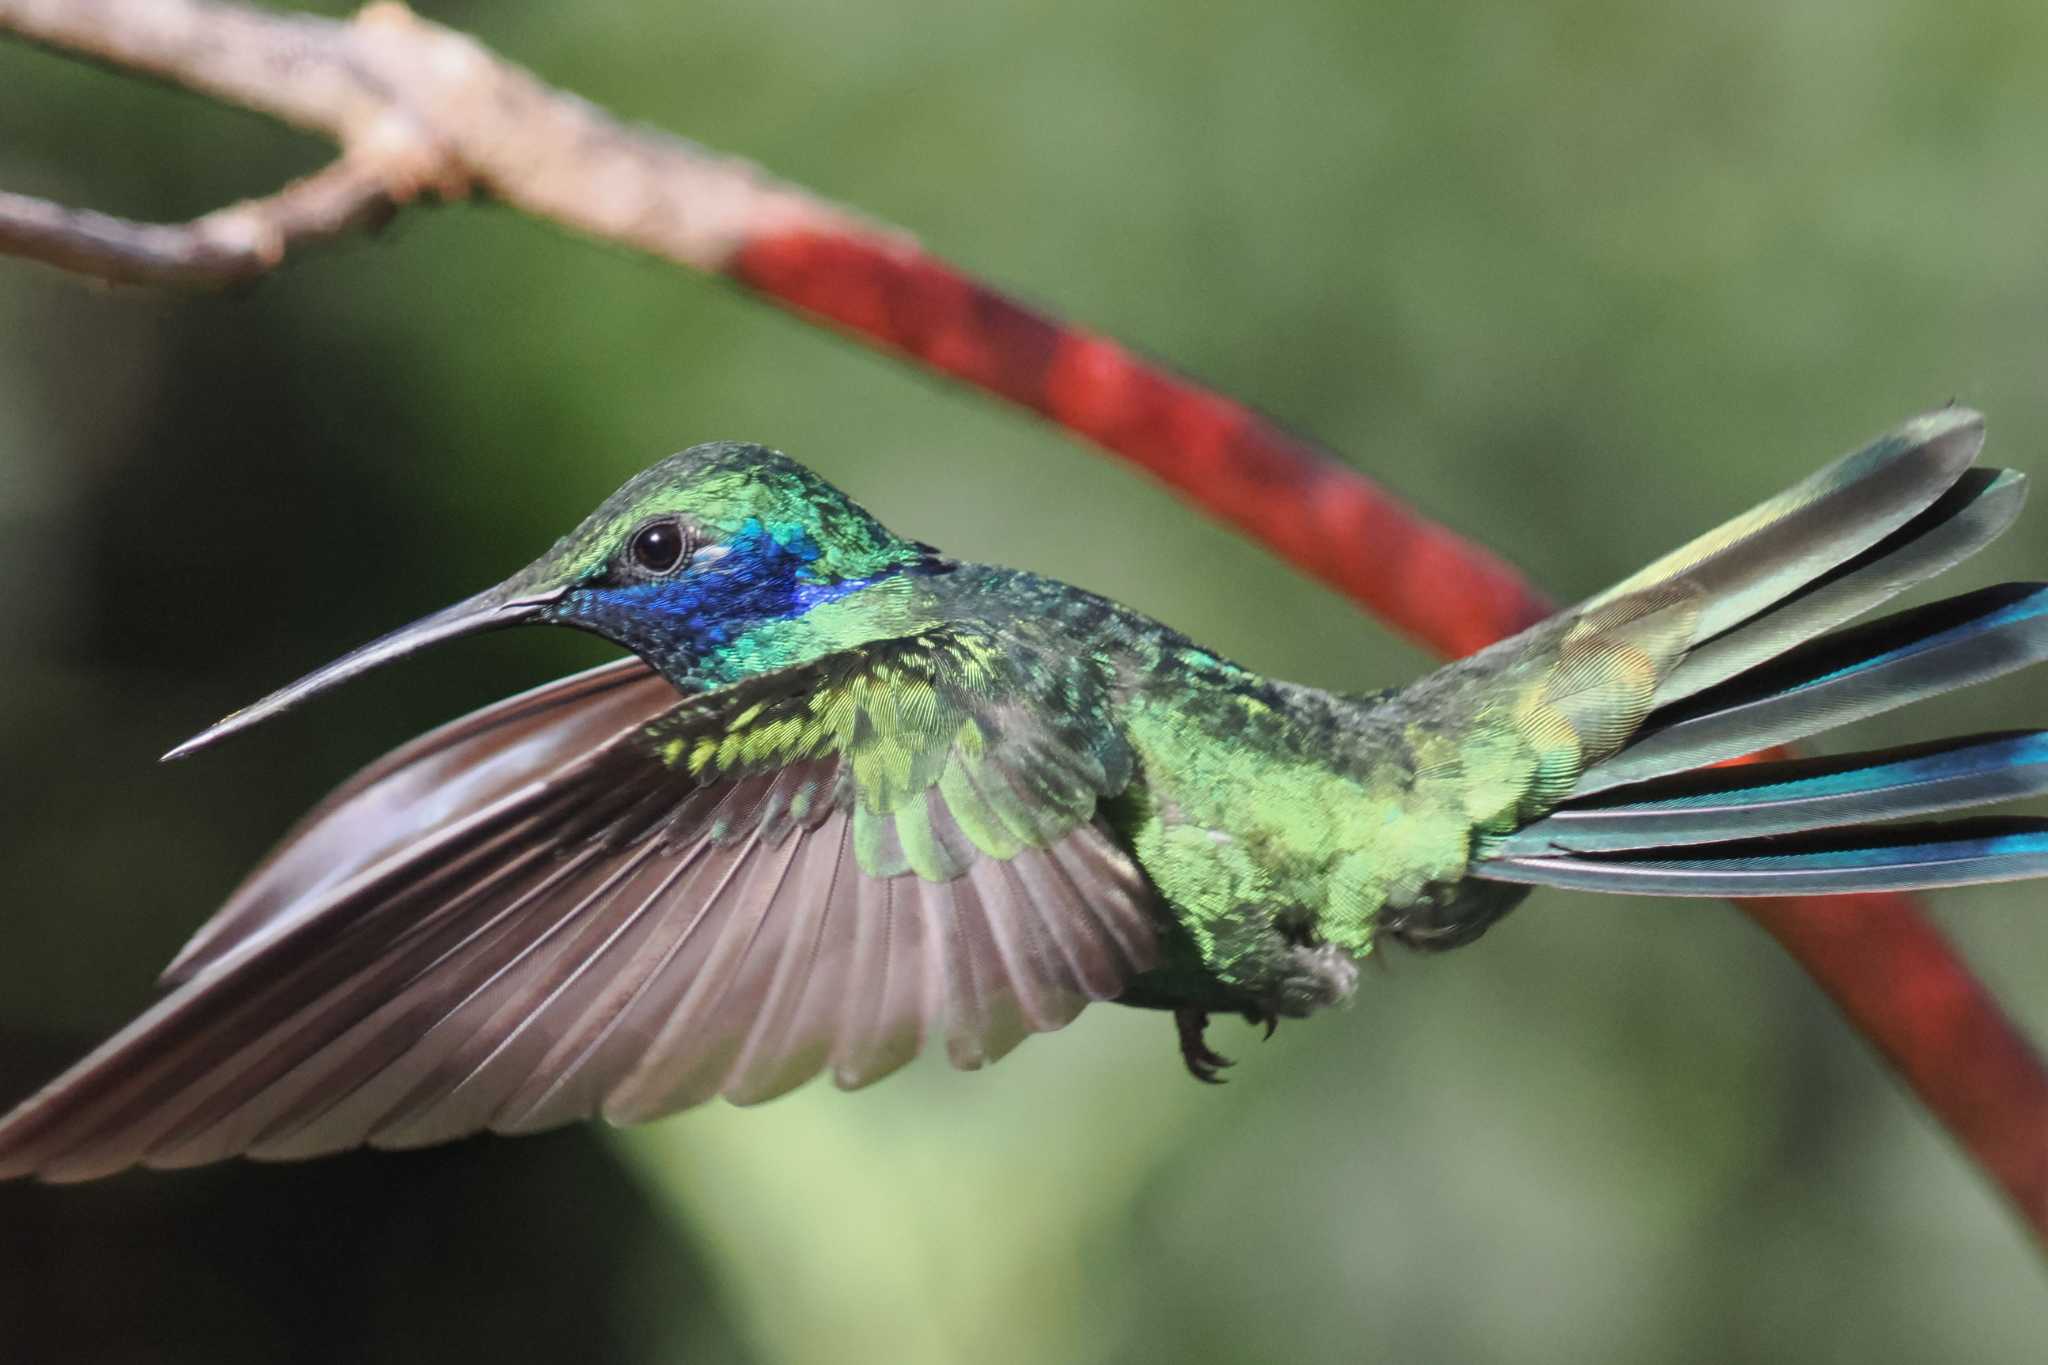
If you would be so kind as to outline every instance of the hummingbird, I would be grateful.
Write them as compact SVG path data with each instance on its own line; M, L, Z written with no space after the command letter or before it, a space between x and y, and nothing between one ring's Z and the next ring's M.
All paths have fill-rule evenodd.
M2048 873L2048 820L1920 817L2048 791L2048 732L2014 730L1823 758L1728 762L2007 672L2048 654L2048 585L2001 584L1855 625L1864 612L1971 555L2009 526L2025 494L2020 473L1977 467L1982 418L1953 407L1911 421L1616 585L1398 691L1351 695L1269 679L1110 599L1031 573L963 561L895 533L800 463L756 444L698 444L635 476L542 556L504 581L322 667L171 751L181 757L432 643L521 624L593 631L632 656L500 702L413 741L359 773L303 819L169 965L157 1003L0 1122L0 1177L91 1178L126 1169L431 1144L486 1130L519 1134L592 1117L637 1123L712 1099L763 1102L825 1071L844 1089L877 1081L938 1040L955 1066L971 1070L1102 1000L1171 1013L1183 1064L1203 1081L1227 1064L1204 1038L1215 1013L1271 1025L1343 1003L1382 940L1433 951L1470 943L1536 887L1697 896L1812 894L1976 883Z

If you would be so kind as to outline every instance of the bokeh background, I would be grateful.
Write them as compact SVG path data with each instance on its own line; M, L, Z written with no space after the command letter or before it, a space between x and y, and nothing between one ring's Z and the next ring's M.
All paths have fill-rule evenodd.
M1541 895L1469 950L1372 969L1353 1009L1258 1040L1233 1022L1215 1040L1244 1060L1221 1089L1187 1080L1162 1017L1104 1008L977 1076L926 1063L852 1097L817 1086L757 1110L711 1109L625 1134L591 1129L435 1151L0 1190L0 1355L11 1361L1230 1361L2027 1361L2048 1341L2048 1283L2024 1233L1795 967L1728 906ZM1995 458L2048 475L2048 8L2026 0L1661 6L1473 0L1033 1L502 1L420 5L611 109L733 151L919 233L934 249L1284 416L1566 595L1592 590L1896 420L1954 397L1988 410ZM450 646L190 763L160 769L153 756L231 706L520 565L627 474L683 443L742 436L796 452L908 533L1120 596L1267 672L1354 690L1401 683L1428 661L1343 603L1060 433L859 349L722 287L491 209L428 209L220 298L109 290L0 260L0 1103L17 1099L144 1003L156 969L302 807L384 747L461 711L604 656L593 642L536 631ZM0 186L149 219L183 219L320 164L324 146L195 98L0 41ZM1936 912L2032 1033L2048 1038L2048 923L2036 885L1942 894ZM1835 743L2048 722L2040 678L2008 680ZM2048 509L1945 586L2048 573Z

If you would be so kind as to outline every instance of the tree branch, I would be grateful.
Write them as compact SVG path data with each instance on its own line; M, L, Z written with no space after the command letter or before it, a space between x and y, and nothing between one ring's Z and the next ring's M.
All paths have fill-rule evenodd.
M476 41L380 0L349 21L267 13L216 0L0 0L0 31L169 81L333 139L344 151L337 165L274 195L177 227L146 227L12 197L0 201L0 249L106 279L206 285L261 272L292 246L347 230L431 190L445 197L479 190L525 212L696 270L724 275L778 303L1033 410L1141 467L1443 654L1466 654L1547 614L1549 603L1512 565L1414 512L1331 454L1247 407L1137 357L1115 342L1034 311L921 251L911 238L674 136L630 127L495 56ZM2006 1194L2037 1238L2048 1243L2048 1078L2036 1054L1907 896L1743 903L1843 1008Z
M384 176L358 159L345 158L266 197L242 202L181 225L145 224L0 191L0 254L15 255L113 283L200 287L222 287L252 278L279 266L290 249L381 224L396 208Z
M909 239L860 222L853 214L773 179L743 160L717 156L678 137L625 125L585 101L551 88L467 36L419 18L398 2L371 3L351 21L267 14L211 0L0 0L0 27L44 44L158 77L330 138L377 164L405 168L412 186L436 183L450 198L471 186L535 216L705 272L723 271L745 242L763 233L800 229L849 232L909 247Z

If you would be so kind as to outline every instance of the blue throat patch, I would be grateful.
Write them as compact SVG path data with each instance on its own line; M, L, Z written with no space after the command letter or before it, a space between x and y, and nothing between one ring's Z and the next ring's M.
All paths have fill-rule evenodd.
M763 661L775 666L796 662L799 651L773 650L765 661L759 649L732 649L765 624L792 622L821 604L841 599L901 571L896 567L863 579L822 581L812 567L823 553L804 527L793 523L771 528L752 518L726 542L726 553L703 567L653 582L590 588L571 593L558 608L558 620L605 636L638 654L680 686L720 685L760 670Z

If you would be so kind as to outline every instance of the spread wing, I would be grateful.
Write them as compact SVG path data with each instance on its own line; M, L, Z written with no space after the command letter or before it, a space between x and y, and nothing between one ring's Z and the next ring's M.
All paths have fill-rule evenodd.
M405 747L343 787L301 825L172 964L170 994L88 1058L0 1121L0 1175L82 1180L137 1164L184 1167L237 1154L291 1159L362 1145L419 1146L476 1131L527 1132L596 1114L636 1122L720 1095L742 1104L770 1098L827 1068L848 1089L894 1071L937 1034L961 1068L996 1059L1028 1033L1062 1027L1090 1000L1111 998L1156 959L1153 892L1094 812L1132 773L1095 665L958 628L861 648L717 692L684 699L636 662L608 666L495 706Z

